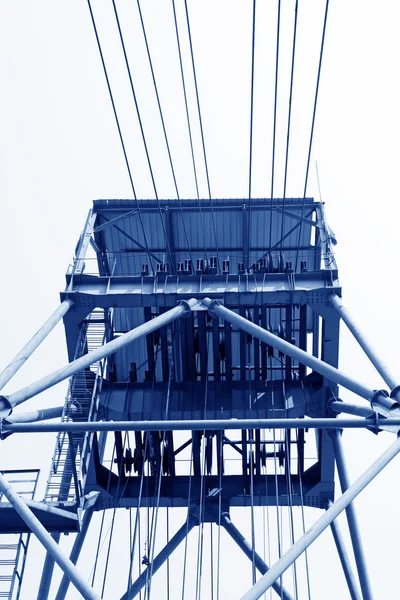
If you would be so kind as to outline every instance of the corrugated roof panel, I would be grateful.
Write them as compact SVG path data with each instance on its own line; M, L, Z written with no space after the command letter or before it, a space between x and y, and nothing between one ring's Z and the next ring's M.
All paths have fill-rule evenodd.
M176 249L176 262L182 262L187 258L198 259L216 255L218 246L220 262L229 257L231 272L236 272L238 262L243 262L244 236L244 211L250 218L248 242L251 260L250 264L255 262L272 248L275 253L282 249L286 260L300 247L298 259L310 261L311 224L305 220L300 228L301 215L308 216L314 205L310 199L296 199L276 200L272 205L268 199L255 199L251 201L239 199L213 200L213 212L209 200L175 201L160 201L161 211L156 200L144 200L139 203L140 213L130 214L125 218L118 218L125 212L135 211L136 203L132 201L95 201L95 208L101 212L100 222L116 219L115 223L103 229L98 237L99 244L110 256L110 270L119 275L136 275L141 273L143 264L148 264L150 273L156 266L156 262L172 263L169 246L172 253ZM166 215L171 215L173 238L167 242L169 231ZM174 272L174 266L170 264L169 272ZM149 258L147 248L153 256ZM283 239L281 239L283 219Z

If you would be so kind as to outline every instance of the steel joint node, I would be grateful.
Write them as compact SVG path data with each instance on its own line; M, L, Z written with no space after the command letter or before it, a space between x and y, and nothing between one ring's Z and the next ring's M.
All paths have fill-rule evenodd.
M12 413L13 407L7 396L1 395L0 398L0 418L2 419L7 417Z
M182 318L188 318L191 314L192 312L195 308L198 303L199 305L199 301L195 299L192 299L188 300L180 300L178 304L178 306L184 306L186 311L182 314Z
M397 395L400 399L400 383L393 388L392 389L390 393L390 398L392 398L398 401Z
M390 396L386 390L376 390L373 395L371 399L371 406L374 408L383 410L385 414L386 414L395 408L400 408L400 404Z
M222 301L214 299L214 300L208 299L210 298L206 298L202 300L202 304L206 307L209 313L212 317L218 317L218 316L213 309L214 306L223 306L223 305Z

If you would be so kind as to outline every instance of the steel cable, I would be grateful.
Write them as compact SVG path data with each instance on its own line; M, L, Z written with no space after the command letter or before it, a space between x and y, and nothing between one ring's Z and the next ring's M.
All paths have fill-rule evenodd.
M180 208L180 212L182 220L182 224L189 254L194 267L194 261L191 249L188 235L183 213L183 208L178 188L177 181L168 138L166 128L157 85L152 61L148 41L143 18L139 0L137 1L138 10L142 27L143 34L152 77L153 84L156 96L158 108L168 155L173 179L176 193Z
M279 61L280 24L281 6L281 0L278 0L277 32L276 52L275 71L274 100L273 134L272 149L272 157L271 180L271 203L270 220L269 243L270 250L272 246L272 234L273 212L274 185L275 165L276 132L277 112L278 83Z
M296 0L295 9L294 26L291 67L290 86L289 97L288 118L287 129L286 144L285 159L284 182L283 195L281 232L280 239L280 250L282 253L282 247L284 231L285 202L286 196L288 167L289 149L290 138L291 116L292 106L293 90L294 76L295 56L296 46L297 28L298 6L298 0Z
M204 245L204 249L206 260L208 260L206 243L206 239L203 215L201 207L198 182L196 165L191 127L187 96L185 79L183 67L182 57L177 19L176 13L175 0L172 0L173 13L174 17L175 31L176 35L178 52L182 84L188 130L191 153L192 163L194 175L197 199L199 208L202 231Z
M112 0L113 7L119 34L121 45L123 52L133 98L140 129L143 143L154 192L157 203L158 204L159 214L170 262L172 271L176 271L176 265L174 264L169 241L164 220L162 214L162 212L156 185L145 135L138 103L133 83L132 76L121 27L115 0Z
M194 55L191 32L188 9L187 4L187 0L184 1L185 7L186 18L189 40L192 66L195 88L197 106L200 129L203 153L206 175L208 192L210 203L212 223L216 247L217 261L218 271L222 273L220 262L217 235L214 214L213 201L211 192L209 175L208 164L205 145L203 126L200 103L197 79L195 65Z
M323 28L320 52L316 87L313 110L311 129L309 145L308 151L306 171L303 195L303 199L299 232L295 265L295 272L297 271L298 259L304 217L305 203L308 180L311 154L314 130L317 105L321 72L326 30L327 21L329 4L329 0L326 0Z
M115 119L127 169L130 182L135 201L137 206L138 214L144 238L145 245L152 271L154 272L154 268L148 244L139 202L137 198L130 166L122 133L111 87L100 41L94 16L90 0L87 0L91 18L92 24L94 31L99 52L104 73Z

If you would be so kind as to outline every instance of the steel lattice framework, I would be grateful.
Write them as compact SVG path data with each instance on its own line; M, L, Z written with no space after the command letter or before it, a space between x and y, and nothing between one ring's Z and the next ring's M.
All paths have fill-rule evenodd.
M65 598L71 582L85 598L100 598L76 566L94 512L125 508L185 508L188 516L160 553L149 551L142 561L146 568L134 581L132 576L133 544L128 588L113 592L125 599L136 597L144 587L149 595L152 578L193 529L210 522L225 530L253 564L253 585L242 599L260 598L271 586L281 598L293 598L280 577L323 531L330 525L352 598L373 598L352 500L400 450L398 440L354 484L349 483L341 440L342 427L363 427L397 433L400 426L399 387L343 305L332 246L336 241L326 222L322 203L307 199L233 199L206 201L151 201L109 200L95 201L78 244L58 309L0 375L0 388L6 384L59 321L63 318L70 364L1 399L1 439L22 432L58 431L45 497L39 502L32 498L32 491L15 489L8 474L0 475L0 487L5 501L0 502L0 533L19 535L17 543L4 548L14 552L15 573L23 573L28 536L33 533L47 549L38 598L48 598L54 561L65 571L56 598ZM312 506L323 514L271 567L257 552L254 537L248 542L231 519L231 507L249 508L252 522L254 506ZM388 391L371 389L338 369L339 321L343 319L388 386ZM29 414L13 409L66 378L69 382L65 406ZM359 578L354 577L335 518L345 509ZM366 400L364 406L342 402L338 396L338 384ZM60 533L77 533L69 559L59 547ZM335 463L342 492L335 501ZM14 575L9 578L11 595L18 586ZM315 455L311 457L306 448L315 440ZM351 418L336 417L340 413L355 415ZM185 231L192 243L185 245ZM263 576L256 582L255 570Z

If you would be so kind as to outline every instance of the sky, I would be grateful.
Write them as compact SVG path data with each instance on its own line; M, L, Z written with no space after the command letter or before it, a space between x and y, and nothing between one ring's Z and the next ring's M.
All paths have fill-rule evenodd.
M0 362L4 367L56 307L66 271L93 198L128 198L132 196L86 2L3 1L0 6L0 68L2 87L0 98L0 169L2 285L0 320L1 331ZM377 349L396 373L400 324L396 316L398 289L398 171L400 124L398 111L400 43L397 32L400 10L394 1L331 0L330 4L309 181L307 194L325 202L328 221L339 242L335 249L344 301ZM212 194L214 198L248 197L252 2L218 0L201 2L190 1L189 6ZM182 198L195 195L170 2L147 0L142 7ZM300 0L287 196L302 197L324 7L323 0ZM395 460L356 501L375 598L394 598L397 575L396 541L399 526L392 512L399 496L398 472L400 459ZM258 0L256 18L253 196L270 197L277 2ZM92 1L139 198L154 197L110 1ZM174 190L158 116L135 3L121 0L117 3L160 198L173 197ZM274 195L282 196L294 1L282 2ZM2 468L40 468L45 483L55 440L51 435L37 437L24 435L3 441ZM339 565L326 535L310 552L313 599L347 597ZM67 361L61 324L4 390L10 393ZM394 439L390 434L350 431L344 434L350 474L354 480ZM342 326L340 366L375 389L384 384ZM193 82L188 74L188 94L196 157L199 162L200 195L206 196L207 190L195 109ZM37 589L41 549L32 543L22 598L31 598L31 589ZM67 386L63 383L29 402L29 408L62 405ZM185 71L191 73L182 2L176 1ZM231 561L247 572L240 589L250 587L250 568L234 553ZM334 574L336 590L326 589L326 581ZM232 589L227 585L220 598L232 597ZM306 515L308 524L318 515L312 511ZM315 161L318 165L320 191L316 179ZM355 399L343 390L342 399Z

